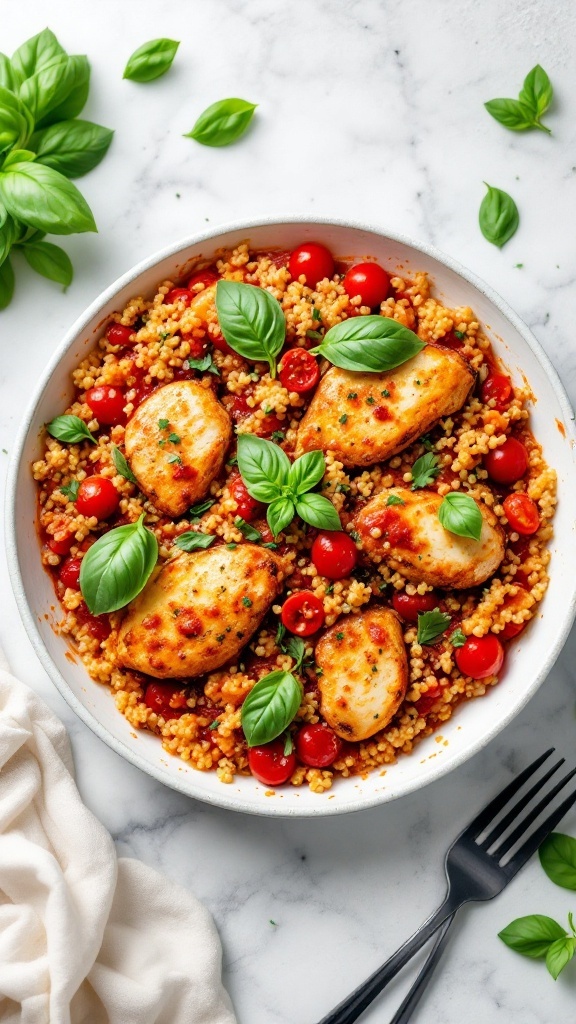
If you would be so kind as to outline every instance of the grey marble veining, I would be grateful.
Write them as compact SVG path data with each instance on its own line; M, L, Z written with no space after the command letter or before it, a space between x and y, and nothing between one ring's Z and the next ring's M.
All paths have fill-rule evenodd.
M100 233L62 240L76 266L76 279L66 296L19 264L17 298L0 320L1 359L1 446L9 451L31 387L67 327L102 288L146 254L184 235L232 219L287 213L350 217L432 242L461 261L498 290L534 330L576 401L576 347L573 336L576 235L576 120L574 116L575 8L549 0L426 3L422 0L294 0L290 5L267 0L99 0L52 0L49 11L37 0L1 0L1 49L9 52L48 22L70 51L89 53L94 80L85 117L117 129L113 146L102 166L79 183L94 210ZM303 821L276 821L244 817L204 806L171 792L120 759L74 717L39 666L19 619L3 567L0 637L15 671L45 697L70 730L82 796L116 838L119 852L134 854L192 888L214 913L224 944L226 978L241 1024L313 1024L391 951L435 908L443 893L442 861L446 845L484 800L548 742L569 754L575 750L575 642L573 637L538 695L507 730L462 769L398 803L346 817ZM420 1024L545 1024L574 1018L576 975L573 965L554 983L541 964L521 958L501 945L496 932L516 916L536 911L564 919L576 900L551 884L533 862L495 902L463 911L439 973L414 1019ZM525 74L539 61L555 82L556 101L547 118L554 135L509 133L490 119L481 106L487 98L517 94ZM183 137L205 106L224 96L242 96L261 105L244 141L226 150L206 149ZM502 252L484 242L476 225L485 180L512 193L521 211L521 229ZM152 85L137 85L120 79L126 58L141 41L163 35L183 40L171 73ZM364 1018L367 1024L386 1024L415 972L413 966ZM576 813L562 827L576 835Z

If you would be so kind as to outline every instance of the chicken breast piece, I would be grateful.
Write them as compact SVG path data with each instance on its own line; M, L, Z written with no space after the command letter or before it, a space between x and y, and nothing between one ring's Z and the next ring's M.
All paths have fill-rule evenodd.
M130 605L119 632L117 648L121 665L158 678L193 677L218 668L234 656L248 642L281 589L283 576L282 561L275 553L252 544L245 543L232 550L220 545L205 550L181 554L157 569L142 592Z
M321 696L321 712L328 723L341 738L353 741L365 740L387 725L398 709L404 698L408 682L408 664L402 629L396 614L390 608L374 607L363 612L342 618L323 635L316 647L316 663L322 670L319 681Z
M505 551L504 533L494 513L482 502L477 502L482 515L483 523L479 541L455 535L444 528L437 517L443 498L435 492L394 487L390 490L384 490L371 499L355 517L354 524L361 540L364 551L376 562L383 561L411 581L417 583L423 582L442 588L469 588L482 583L495 572L502 561ZM386 504L391 493L402 500L403 504Z
M125 436L126 457L142 491L147 495L159 511L171 516L181 516L192 504L205 496L212 481L220 472L232 434L232 424L228 414L209 388L204 387L199 381L190 380L170 383L158 389L139 406L127 424Z
M357 373L332 366L324 376L298 428L296 456L312 450L332 451L345 466L365 466L397 454L429 429L439 418L456 412L464 403L474 383L474 374L464 359L451 349L428 345L414 357L388 373Z

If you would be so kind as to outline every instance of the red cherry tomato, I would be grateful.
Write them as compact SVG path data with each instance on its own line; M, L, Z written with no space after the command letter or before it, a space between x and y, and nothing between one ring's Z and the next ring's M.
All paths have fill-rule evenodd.
M297 247L291 254L289 260L289 270L293 279L297 280L303 275L309 288L315 288L320 281L326 278L331 278L334 272L334 260L329 250L320 243L310 242Z
M187 289L191 291L195 285L202 284L205 288L209 287L219 279L217 274L213 271L205 269L197 272L192 275L187 284Z
M228 344L220 332L216 335L210 334L209 339L214 347L222 353L227 354L238 355Z
M465 675L475 679L482 679L497 674L501 669L504 658L504 650L498 638L493 634L488 634L482 637L468 637L464 645L455 649L455 660L460 671Z
M111 634L111 628L108 616L104 614L97 616L92 615L89 611L85 603L81 602L79 606L76 608L74 613L78 621L82 624L87 626L89 634L101 643Z
M85 479L80 485L76 501L76 507L81 514L88 517L94 516L99 520L104 520L110 517L117 511L120 501L120 494L109 479L101 476L93 476Z
M125 420L124 410L125 398L123 391L116 387L108 385L101 385L89 389L85 394L86 401L94 415L102 425L113 425L121 423Z
M266 415L259 423L258 429L254 432L260 437L269 437L273 432L280 431L285 427L285 425L276 414L272 413L273 414Z
M498 635L500 639L508 640L513 638L520 634L527 624L524 620L522 623L518 624L511 622L506 623L504 627Z
M280 382L289 392L304 393L315 387L320 377L319 365L313 355L303 348L294 348L287 351L282 358L279 373Z
M257 518L263 510L263 505L250 495L241 476L237 476L229 481L229 489L233 497L237 504L237 515L241 516L246 522L250 522Z
M53 537L48 539L48 546L55 554L62 555L68 554L74 542L74 534L69 534L57 540Z
M432 611L438 607L439 599L435 592L427 592L423 595L419 594L410 595L404 592L395 591L392 598L393 608L404 620L415 623L418 621L418 614Z
M150 684L146 687L144 698L146 705L152 710L166 719L178 717L187 711L185 703L185 696L181 694L182 685L171 682L155 682ZM177 707L172 707L171 702L179 704Z
M271 786L280 785L288 781L296 766L296 758L294 753L284 755L284 739L277 739L267 744L250 748L248 754L249 767L252 775L265 785Z
M342 748L342 741L330 727L324 723L308 724L300 729L296 738L296 750L298 758L306 765L320 768L329 767L338 757Z
M320 574L330 579L338 579L348 576L357 564L358 552L353 540L347 533L336 531L318 533L313 543L311 551L312 561Z
M484 458L484 465L491 479L499 484L511 485L523 477L528 467L528 456L525 446L515 438L509 436L502 446L492 449Z
M512 387L510 378L505 375L496 373L488 375L483 384L481 390L481 400L486 403L491 400L495 400L495 408L500 411L506 407L512 394Z
M377 263L363 263L350 268L343 279L343 285L350 298L360 297L362 305L373 307L379 306L388 294L390 283L389 275Z
M512 529L523 535L530 535L536 532L540 525L540 520L537 506L533 500L525 493L512 493L506 497L503 503L504 512Z
M106 337L110 344L124 346L135 344L131 339L131 336L136 333L136 328L132 326L127 326L115 323L111 323L106 330Z
M281 614L282 623L289 631L300 636L308 636L319 630L324 623L325 617L322 601L311 591L304 590L293 593L287 598L282 607Z
M81 559L77 558L68 558L61 566L59 572L59 578L65 587L76 590L80 590L79 581L81 563Z
M192 301L193 295L187 288L172 288L166 295L164 299L164 304L172 304L180 301L184 301L184 305L188 307Z

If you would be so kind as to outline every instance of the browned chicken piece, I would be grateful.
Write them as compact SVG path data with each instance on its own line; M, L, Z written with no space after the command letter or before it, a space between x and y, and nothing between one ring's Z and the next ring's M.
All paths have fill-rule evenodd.
M430 428L439 418L452 414L462 407L474 383L474 374L464 359L453 350L428 344L417 355L400 366L386 373L357 373L332 366L324 376L298 428L296 455L314 450L331 451L346 466L367 466L400 452Z
M495 572L503 559L505 551L505 536L496 516L483 502L477 502L483 521L480 539L476 541L453 534L443 527L437 516L443 498L435 492L396 487L390 490L383 490L370 500L356 516L353 522L365 551L376 564L383 561L410 581L417 583L424 582L440 588L469 588L482 583ZM402 500L403 504L386 504L391 493Z
M234 656L248 642L281 589L283 576L283 562L274 552L244 542L232 551L221 545L200 551L180 554L155 571L141 594L130 604L119 632L117 648L121 665L158 678L194 677L218 668Z
M383 728L389 723L404 699L408 682L408 664L402 629L396 614L390 608L374 607L362 612L342 618L323 635L316 647L316 663L323 670L318 682L321 695L321 712L328 723L339 736L350 741L365 740Z
M190 505L204 497L212 481L220 472L232 434L231 418L211 390L196 380L171 383L159 388L138 407L126 426L125 445L127 459L141 489L150 499L158 510L172 517L181 516Z

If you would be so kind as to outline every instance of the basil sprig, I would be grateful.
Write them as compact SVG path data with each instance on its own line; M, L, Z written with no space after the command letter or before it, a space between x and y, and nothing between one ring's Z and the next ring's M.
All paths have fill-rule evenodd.
M241 713L241 725L249 747L268 743L281 735L294 718L300 706L303 693L302 686L292 673L281 670L276 670L266 675L255 684L243 703Z
M308 492L319 483L325 473L325 461L323 453L319 451L306 453L291 463L284 451L274 443L250 434L241 434L238 439L238 466L248 492L254 499L268 504L267 520L274 537L289 525L296 513L307 523L323 530L342 530L340 519L332 503L322 495Z
M418 613L417 642L423 645L431 645L438 641L449 625L451 620L450 615L439 611L439 608L429 612Z
M555 884L564 888L576 891L576 839L567 835L559 833L551 833L539 848L539 856L541 865L548 876Z
M545 959L547 969L555 981L561 972L574 956L576 952L576 933L572 914L568 915L570 933L553 919L545 915L535 914L516 919L498 933L501 940L508 946L523 955L535 959Z
M519 215L517 207L511 196L502 190L491 186L485 182L488 191L481 203L479 213L479 224L483 235L490 242L500 248L515 234L519 224Z
M336 366L353 371L382 373L399 366L419 353L426 346L415 333L391 318L375 315L369 315L347 319L337 324L328 331L320 345L311 350L312 354L319 354Z
M500 98L488 101L484 105L487 111L500 123L512 130L519 131L535 128L551 134L551 130L541 122L541 117L549 107L553 97L553 88L548 75L538 63L526 77L521 91L517 100L504 98Z
M257 105L239 98L228 98L214 103L207 108L198 118L190 132L184 137L190 137L202 144L213 147L220 147L225 146L235 141L243 135L250 123Z
M234 281L219 280L216 287L216 307L220 328L228 345L245 358L254 361L268 362L272 379L276 376L276 360L284 343L286 331L285 317L277 300L264 289Z
M469 495L456 491L450 491L444 498L438 510L438 518L442 526L453 534L474 540L479 542L481 534L483 521L480 509L475 501Z
M123 79L129 79L141 83L149 82L158 78L165 74L171 66L179 46L179 42L166 38L161 38L148 41L134 51L127 62L123 75Z
M79 443L84 440L88 440L96 444L96 440L88 428L85 422L76 416L70 415L62 415L57 417L47 424L46 429L51 436L66 443Z
M91 613L96 615L115 611L125 606L141 592L155 567L158 556L158 545L155 535L143 525L144 513L136 523L117 527L104 534L90 547L82 560L80 574L80 590Z

